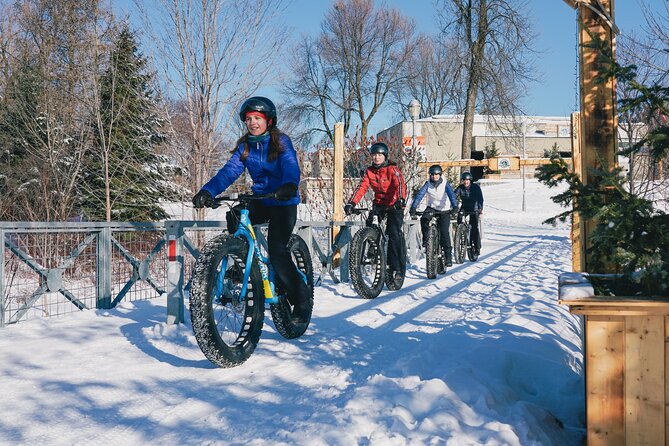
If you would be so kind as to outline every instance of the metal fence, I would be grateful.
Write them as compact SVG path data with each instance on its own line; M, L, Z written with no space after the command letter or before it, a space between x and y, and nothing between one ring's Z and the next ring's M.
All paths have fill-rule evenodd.
M225 229L225 221L167 221L163 223L106 223L0 222L0 232L3 248L0 252L0 327L38 317L53 317L88 309L106 309L114 307L121 302L155 298L167 293L167 323L181 323L184 318L184 294L192 268L201 248L207 240ZM347 245L362 222L297 222L296 232L304 238L310 248L314 265L316 286L326 279L348 282L348 264ZM419 226L415 220L404 224L410 263L415 261L419 251ZM265 225L260 225L256 231L262 246L266 244L264 236ZM339 232L333 242L333 232Z

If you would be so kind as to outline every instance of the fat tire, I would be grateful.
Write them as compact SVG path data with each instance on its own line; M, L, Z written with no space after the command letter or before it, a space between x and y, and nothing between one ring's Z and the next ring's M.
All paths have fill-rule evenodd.
M305 241L297 235L293 234L289 240L288 247L294 262L299 270L307 276L307 284L310 290L309 303L309 317L306 323L295 324L292 320L292 309L286 295L281 296L278 303L274 304L270 304L270 310L273 322L280 335L287 339L294 339L304 334L308 327L312 316L314 301L314 279L312 259L308 248ZM284 294L281 289L277 285L277 293Z
M400 234L400 250L402 258L401 260L400 277L399 279L395 279L390 273L390 269L389 265L387 261L387 256L384 256L386 264L385 284L388 290L393 291L399 290L403 285L406 273L407 256L406 242L402 231Z
M457 226L455 238L454 249L454 259L456 263L460 264L464 262L466 253L467 245L467 227L464 223Z
M264 316L264 294L260 270L256 262L252 262L245 300L239 304L231 302L221 303L221 296L215 296L218 275L223 259L227 257L228 261L225 277L227 287L231 288L229 296L237 297L242 285L240 275L243 271L249 244L243 239L224 234L212 239L205 244L194 266L189 300L191 321L196 340L205 357L220 367L226 368L236 366L246 361L254 351L260 339Z
M366 299L374 299L380 294L383 288L386 265L386 261L385 257L381 252L380 241L381 237L380 230L376 227L364 227L355 234L351 241L351 246L349 252L349 273L353 287L357 294ZM376 248L376 254L373 259L366 259L370 247ZM370 285L364 281L366 276L370 276Z
M430 280L436 278L439 268L439 257L438 253L441 248L439 244L439 239L437 227L434 225L429 225L426 243L426 268L427 276Z

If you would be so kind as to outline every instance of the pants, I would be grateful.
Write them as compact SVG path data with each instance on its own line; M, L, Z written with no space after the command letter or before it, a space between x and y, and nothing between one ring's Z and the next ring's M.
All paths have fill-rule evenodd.
M480 251L481 246L479 228L479 212L475 211L464 211L464 213L469 214L469 222L471 227L470 234L470 243ZM458 219L458 224L460 223L462 218L461 215L463 214L459 214Z
M288 248L288 244L297 219L297 206L266 206L253 201L249 207L249 217L252 225L268 223L268 254L275 273L275 282L286 292L288 300L293 306L307 302L310 297L310 290L304 282L298 272ZM238 225L242 206L237 204L226 215L228 229L231 234L235 232Z
M387 261L391 270L396 271L400 271L406 266L402 263L405 262L406 254L402 252L402 236L404 216L404 211L401 209L387 208L375 205L370 213L366 223L368 226L372 223L374 215L386 216L386 224L385 233L388 240Z
M452 245L450 233L450 211L445 211L441 212L427 206L420 220L423 240L423 246L426 246L429 226L430 221L435 214L437 217L437 225L440 235L440 242L447 259L452 259Z

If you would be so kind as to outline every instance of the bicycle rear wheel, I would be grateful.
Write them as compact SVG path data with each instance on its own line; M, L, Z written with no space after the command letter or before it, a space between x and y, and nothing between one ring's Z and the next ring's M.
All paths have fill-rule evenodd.
M459 224L456 230L454 248L454 259L456 263L460 264L464 262L466 254L468 234L467 235L468 227L464 224Z
M261 334L264 316L264 295L260 270L256 262L252 263L246 294L241 295L248 244L245 240L225 234L216 237L207 242L196 261L191 282L190 299L190 315L195 337L201 350L210 361L219 366L227 368L241 364L248 359L255 349Z
M364 227L356 233L351 242L349 254L349 272L353 287L357 294L366 299L372 299L377 297L382 290L384 283L384 279L386 266L385 261L385 257L382 253L380 243L381 235L379 229L375 227Z
M296 324L292 322L292 310L289 301L285 295L280 298L278 304L270 304L270 308L272 319L277 330L285 339L292 339L301 336L306 330L310 321L314 303L313 294L314 287L313 285L314 281L313 266L311 256L305 241L297 235L293 234L289 240L288 247L294 262L297 267L306 277L308 286L310 290L309 299L310 303L309 318L305 324ZM277 284L277 294L285 294L283 290Z

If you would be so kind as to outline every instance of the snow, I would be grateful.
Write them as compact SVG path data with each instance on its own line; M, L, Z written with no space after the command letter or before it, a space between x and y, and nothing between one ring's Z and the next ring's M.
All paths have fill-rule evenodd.
M189 323L166 325L166 298L121 303L116 309L80 312L63 318L32 320L0 329L0 388L4 394L0 412L0 444L90 445L188 444L227 445L582 445L584 430L584 384L580 320L557 302L558 275L572 268L568 226L548 227L540 221L561 211L547 198L556 193L533 181L526 181L527 212L521 212L521 181L512 179L503 183L482 183L485 200L483 253L477 262L456 265L433 281L426 278L423 259L409 269L403 289L393 292L385 291L374 301L358 298L349 284L335 284L327 279L317 288L314 318L304 337L286 341L275 331L268 313L259 346L247 362L233 369L218 369L206 360L198 348Z

